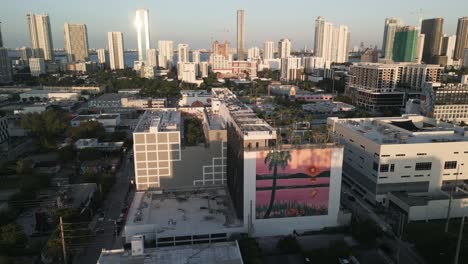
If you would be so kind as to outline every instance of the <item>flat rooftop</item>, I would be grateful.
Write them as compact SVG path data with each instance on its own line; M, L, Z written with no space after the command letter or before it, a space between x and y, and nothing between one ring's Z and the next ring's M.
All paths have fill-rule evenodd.
M271 134L277 133L265 120L258 117L254 111L249 107L243 103L227 88L212 88L213 97L217 99L225 105L229 112L232 118L242 132L243 131L246 135L249 132L267 132Z
M119 117L121 115L117 114L103 114L99 115L99 114L97 115L79 115L72 119L72 121L83 121L96 120L100 120L115 119Z
M338 119L338 123L349 129L357 132L363 136L379 144L410 144L438 142L461 142L468 141L468 133L464 128L458 126L422 116L412 115L403 115L402 117L370 118Z
M159 131L180 131L181 118L181 114L175 109L169 108L164 109L152 110L147 110L142 116L139 121L134 131L135 132L140 132Z
M182 191L150 192L137 192L130 208L126 224L126 228L133 226L154 225L158 237L184 236L194 234L208 234L220 232L229 228L233 228L242 227L242 223L237 217L226 189L219 187L218 188L186 190Z
M130 251L124 251L123 249L113 250L103 250L97 264L123 264L127 263L136 264L196 264L242 264L242 257L236 241L232 241L230 242L224 242L208 244L198 244L182 246L155 248L145 248L143 256L132 256Z

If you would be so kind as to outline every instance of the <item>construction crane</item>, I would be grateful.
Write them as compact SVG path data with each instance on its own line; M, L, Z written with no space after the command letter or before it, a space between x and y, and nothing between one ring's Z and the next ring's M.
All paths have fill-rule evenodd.
M426 14L427 15L421 7L419 10L412 12L409 14L417 16L418 20L418 25L417 25L420 29L422 25L422 23L423 18Z

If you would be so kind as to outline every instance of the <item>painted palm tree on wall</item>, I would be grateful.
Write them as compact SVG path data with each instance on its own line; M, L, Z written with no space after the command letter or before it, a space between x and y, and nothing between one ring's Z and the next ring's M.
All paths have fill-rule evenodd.
M276 191L278 174L278 165L283 169L285 169L291 159L291 155L288 151L284 151L280 149L276 148L270 151L265 158L264 163L269 165L268 166L269 171L273 171L272 189L271 192L270 200L267 211L265 213L264 218L269 218L274 203Z

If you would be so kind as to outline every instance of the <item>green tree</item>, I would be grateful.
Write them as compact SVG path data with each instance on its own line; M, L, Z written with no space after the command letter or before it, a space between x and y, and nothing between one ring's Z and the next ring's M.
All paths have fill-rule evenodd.
M105 129L102 124L96 121L92 120L92 121L81 122L78 127L71 127L69 130L70 136L75 140L81 139L98 138L104 137L106 133Z
M27 238L20 226L14 223L9 223L11 224L4 225L0 227L0 251L9 255L14 254L20 252L25 246L27 242Z
M267 210L265 213L264 218L269 218L274 203L276 191L278 174L277 173L279 165L283 169L287 168L288 163L291 159L291 155L290 155L289 151L283 151L277 148L270 151L265 158L264 163L268 165L269 171L273 170L273 178L272 187L269 205Z

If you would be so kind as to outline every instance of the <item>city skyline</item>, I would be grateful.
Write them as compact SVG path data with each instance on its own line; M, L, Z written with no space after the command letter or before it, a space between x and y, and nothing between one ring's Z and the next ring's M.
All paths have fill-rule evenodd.
M245 37L245 47L262 46L265 41L277 41L282 38L292 39L293 49L313 48L315 20L317 16L324 16L327 21L332 21L336 25L347 25L351 33L350 47L358 46L362 40L366 46L381 45L383 37L382 27L386 17L399 17L405 24L416 25L418 20L417 11L422 7L425 13L424 18L444 17L444 33L450 35L456 34L458 18L463 17L468 4L451 1L440 3L428 3L421 1L405 2L397 0L394 5L388 6L380 12L373 12L373 2L365 0L369 5L361 4L356 12L348 12L357 8L356 4L343 1L339 10L333 5L325 3L316 9L316 4L301 0L291 1L290 6L302 6L293 12L288 20L282 8L272 5L265 9L265 3L252 3L245 1L234 3L227 3L216 12L206 16L198 15L217 3L210 0L184 3L184 10L190 10L190 13L176 13L169 3L150 3L146 1L134 1L112 4L112 12L101 12L102 8L109 6L107 0L98 3L87 0L76 3L64 3L54 0L48 0L40 2L28 1L23 5L7 2L4 9L10 12L1 15L5 47L14 48L30 45L25 17L27 13L49 13L54 47L64 48L63 29L64 23L82 23L88 25L89 44L90 48L105 48L107 32L120 31L125 35L126 48L133 49L137 48L136 30L134 25L135 11L140 8L148 9L153 15L150 19L151 46L156 46L157 41L170 39L177 43L189 43L193 49L209 48L211 38L236 42L236 10L241 9L246 10L245 22L247 26ZM402 12L400 2L404 3L406 11ZM456 4L459 8L453 9L451 3ZM276 19L281 16L287 19ZM197 25L192 28L186 25ZM70 13L64 10L74 10ZM196 23L191 22L196 17Z

